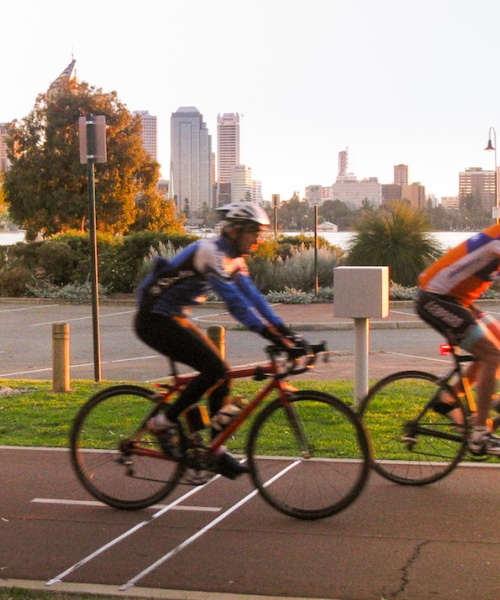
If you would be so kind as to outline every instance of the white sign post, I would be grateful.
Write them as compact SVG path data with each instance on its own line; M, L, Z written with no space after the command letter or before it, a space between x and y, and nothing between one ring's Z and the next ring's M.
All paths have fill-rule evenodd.
M354 319L355 335L355 372L354 401L356 408L368 391L369 324L369 318L386 318L389 314L389 267L383 266L381 267L340 267L334 268L334 314L338 317L348 317Z

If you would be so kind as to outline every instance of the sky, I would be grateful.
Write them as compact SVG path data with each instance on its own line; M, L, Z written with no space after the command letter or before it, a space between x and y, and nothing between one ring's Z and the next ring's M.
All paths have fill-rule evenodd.
M217 147L217 114L237 112L241 115L241 162L252 168L253 178L261 181L265 200L278 193L284 201L297 191L302 198L308 185L332 186L338 173L338 153L348 147L348 170L360 179L377 176L381 183L393 183L393 165L408 164L411 182L419 182L436 197L458 195L458 173L473 166L493 171L496 153L485 151L490 131L495 141L497 126L500 144L500 2L496 0L144 0L140 2L129 0L17 0L3 3L0 18L0 123L26 117L38 97L75 57L77 78L108 92L114 91L129 110L146 110L158 118L159 159L163 178L169 178L171 114L184 106L195 106L201 113L212 137L213 150Z

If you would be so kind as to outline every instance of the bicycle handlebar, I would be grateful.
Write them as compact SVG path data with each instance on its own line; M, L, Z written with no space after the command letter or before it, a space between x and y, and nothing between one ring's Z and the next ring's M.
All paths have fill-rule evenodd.
M305 372L315 364L317 354L327 351L327 345L324 340L318 344L310 344L301 339L300 343L290 348L284 348L273 345L268 346L266 350L272 362L276 362L278 358L284 354L287 355L284 372L281 376L285 376L293 374L300 374ZM303 365L297 364L300 359L303 359Z

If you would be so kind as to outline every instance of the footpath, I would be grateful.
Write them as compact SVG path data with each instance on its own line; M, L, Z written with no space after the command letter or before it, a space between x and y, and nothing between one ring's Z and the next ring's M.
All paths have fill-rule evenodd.
M354 320L350 318L335 317L333 303L314 303L312 304L278 304L273 306L275 310L294 331L322 331L349 330L354 328ZM402 329L427 327L413 311L413 301L406 302L394 302L390 304L389 316L382 319L370 319L370 328L375 329ZM201 316L196 316L196 310L193 316L196 323L203 327L213 324L221 325L228 329L236 329L241 327L229 312L220 312L222 303L212 303L214 314ZM210 304L203 306L208 309Z

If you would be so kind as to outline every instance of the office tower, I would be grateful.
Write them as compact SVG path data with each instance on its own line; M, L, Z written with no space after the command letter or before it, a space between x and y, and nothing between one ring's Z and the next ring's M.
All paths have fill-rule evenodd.
M172 171L171 180L178 210L190 215L202 209L203 205L212 206L211 182L212 172L212 160L211 137L201 114L196 107L181 107L171 115L171 151Z
M394 166L394 184L402 186L408 186L409 179L409 175L408 166L403 164L398 165Z
M333 200L339 200L344 203L351 209L356 209L362 207L364 202L368 202L373 207L377 207L381 205L382 201L382 186L376 177L370 177L362 180L358 180L351 174L347 174L346 176L337 178L337 181L331 187L329 194Z
M471 196L480 202L482 208L489 211L496 205L496 196L495 171L483 171L482 168L473 167L468 169L464 172L459 172L459 199L461 203Z
M418 182L414 182L414 183L401 187L402 191L402 197L410 201L412 207L419 208L424 208L426 204L426 200L425 187Z
M340 151L338 155L338 177L343 177L347 174L348 162L348 149L347 147L345 151Z
M356 178L354 174L347 171L348 165L348 148L344 151L340 151L338 155L338 174L335 182L339 183L349 181L356 181Z
M9 168L9 162L7 156L7 147L6 140L9 123L0 123L0 172L6 172Z
M75 68L76 60L72 59L71 63L64 70L50 85L47 94L49 100L54 94L62 92L67 88L69 84L72 80L76 79L76 73Z
M231 202L237 202L244 201L248 202L253 200L253 194L252 175L251 168L244 165L236 165L232 167L231 188Z
M263 204L262 183L261 181L257 180L252 180L252 201L256 203L261 205Z
M154 161L157 161L158 154L157 143L157 117L150 115L148 111L134 111L132 115L139 115L142 122L142 134L143 147L149 154Z
M218 137L217 146L218 168L218 183L231 183L232 173L232 168L236 165L240 165L240 136L239 113L226 113L221 116L217 116L217 129Z
M457 196L442 196L441 199L441 206L446 209L452 209L459 210L460 206L459 197Z
M398 184L382 184L382 201L383 203L401 199L402 197L402 186Z

